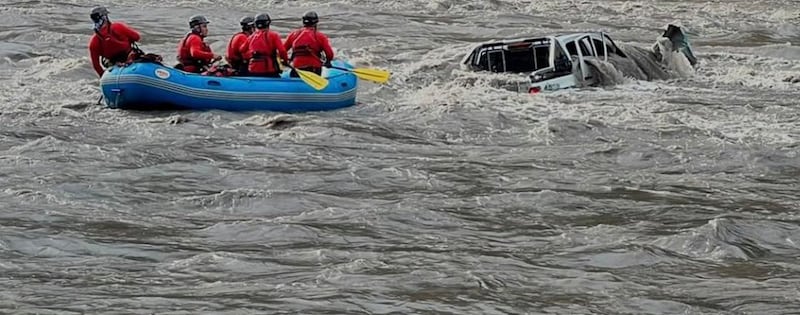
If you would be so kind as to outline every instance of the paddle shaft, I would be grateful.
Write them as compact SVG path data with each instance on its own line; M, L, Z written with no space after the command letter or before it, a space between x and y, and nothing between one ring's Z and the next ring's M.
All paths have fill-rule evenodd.
M359 79L366 80L378 83L386 83L389 79L390 74L388 71L376 69L364 68L356 68L352 69L334 66L331 65L327 68L337 69L349 72L355 74Z

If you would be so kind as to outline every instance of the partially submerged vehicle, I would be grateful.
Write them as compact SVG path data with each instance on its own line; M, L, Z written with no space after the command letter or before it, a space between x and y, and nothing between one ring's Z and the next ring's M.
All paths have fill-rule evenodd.
M643 49L622 49L604 32L591 32L487 42L478 45L461 61L467 68L476 71L488 71L498 73L523 73L529 76L530 81L526 88L528 93L535 93L597 84L602 74L598 71L597 60L614 64L624 64L618 68L623 74L642 79L664 79L667 75L658 71L665 71L663 64L671 53L676 52L683 55L691 66L696 65L697 61L682 29L674 25L670 25L650 52Z

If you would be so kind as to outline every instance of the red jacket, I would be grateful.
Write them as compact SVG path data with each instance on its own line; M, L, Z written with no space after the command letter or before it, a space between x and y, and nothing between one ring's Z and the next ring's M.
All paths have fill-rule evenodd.
M256 30L241 47L241 51L243 51L243 57L250 60L248 71L252 74L262 74L279 72L278 62L274 57L280 57L285 63L288 59L287 53L281 42L280 36L277 32L268 30Z
M178 60L184 66L184 71L197 73L201 72L203 67L210 65L213 59L214 55L210 47L206 44L201 36L190 32L179 44L178 49Z
M98 75L101 77L104 71L100 62L100 57L115 61L119 61L120 58L125 59L132 49L131 44L141 39L139 33L127 25L121 22L107 22L108 24L101 27L91 38L88 45L92 66Z
M322 62L320 58L321 52L325 53L326 60L332 60L334 57L334 53L327 36L321 32L317 31L316 27L304 27L294 31L288 35L284 43L284 47L287 51L291 49L293 66L299 68L305 68L309 67L318 68L322 68Z
M227 50L226 59L228 63L235 68L238 68L242 63L244 61L242 47L248 38L247 34L243 32L239 32L234 35L231 39L228 45Z

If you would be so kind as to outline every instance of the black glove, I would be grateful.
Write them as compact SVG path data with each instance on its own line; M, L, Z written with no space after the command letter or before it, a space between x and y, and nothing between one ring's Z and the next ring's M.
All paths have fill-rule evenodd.
M332 61L328 60L324 63L324 67L331 68L332 66L331 62Z

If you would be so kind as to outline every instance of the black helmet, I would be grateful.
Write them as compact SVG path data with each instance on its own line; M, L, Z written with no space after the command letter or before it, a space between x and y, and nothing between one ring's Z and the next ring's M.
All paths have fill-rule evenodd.
M255 21L253 17L251 16L245 16L241 18L239 22L242 27L252 27Z
M319 18L317 13L313 11L307 11L302 17L302 19L303 25L308 26L315 25L319 22Z
M90 17L92 21L96 23L98 22L109 14L109 12L106 7L102 6L98 6L93 8L90 13Z
M194 15L196 16L192 16L189 20L189 24L190 28L203 24L209 24L210 22L202 15Z
M264 13L257 15L255 18L255 24L256 28L261 29L269 27L270 23L271 23L271 19L269 15L265 13Z

